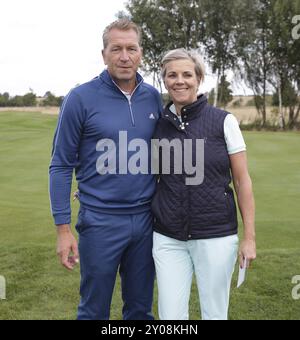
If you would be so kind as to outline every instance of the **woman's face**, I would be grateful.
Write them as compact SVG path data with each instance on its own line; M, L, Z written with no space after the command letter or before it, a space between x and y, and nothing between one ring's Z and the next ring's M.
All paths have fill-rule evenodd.
M169 62L166 66L166 75L164 81L166 87L175 105L182 107L193 103L197 101L197 97L198 89L200 84L200 80L197 76L195 70L195 65L192 61L188 60L177 60Z

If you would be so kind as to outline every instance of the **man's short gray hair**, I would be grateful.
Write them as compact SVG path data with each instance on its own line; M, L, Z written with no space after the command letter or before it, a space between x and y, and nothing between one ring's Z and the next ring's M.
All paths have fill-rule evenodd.
M205 66L203 61L201 57L198 53L194 52L187 51L187 50L183 48L181 49L177 49L169 51L163 58L162 63L162 68L161 75L163 79L165 79L167 70L167 64L173 61L180 60L188 60L192 61L195 65L195 71L197 76L201 83L202 81L203 83L205 76Z
M133 30L137 33L139 42L140 47L141 46L142 34L140 27L129 19L127 18L123 18L114 22L105 28L104 32L103 33L103 43L104 49L108 47L109 41L109 34L113 29L117 29L122 31L126 31Z

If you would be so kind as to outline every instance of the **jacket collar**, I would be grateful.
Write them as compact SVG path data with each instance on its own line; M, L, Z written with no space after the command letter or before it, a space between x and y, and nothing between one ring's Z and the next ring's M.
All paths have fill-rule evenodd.
M181 115L183 123L184 122L190 121L195 119L199 116L200 116L205 106L207 105L208 101L206 96L204 95L200 95L197 100L197 101L182 108ZM170 108L173 104L173 102L170 102L165 109L165 110L162 117L167 119L171 116L172 118L174 114L171 112Z
M208 101L206 96L204 95L200 95L197 101L193 103L182 108L181 117L181 121L170 109L174 102L170 102L165 109L162 118L168 121L178 130L186 133L186 129L190 124L189 122L196 119L202 114L203 110L207 105Z
M110 87L116 89L120 90L120 89L116 84L109 73L107 69L106 69L100 74L99 79L100 79ZM136 80L137 86L135 87L139 87L144 81L143 77L138 73L137 72Z

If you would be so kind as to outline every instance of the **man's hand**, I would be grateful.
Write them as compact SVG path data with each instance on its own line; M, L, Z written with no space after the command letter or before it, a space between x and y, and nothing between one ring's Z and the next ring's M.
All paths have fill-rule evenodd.
M79 263L79 257L77 241L71 231L70 225L59 225L61 226L57 226L57 254L60 258L61 263L65 268L69 270L73 270L75 266Z

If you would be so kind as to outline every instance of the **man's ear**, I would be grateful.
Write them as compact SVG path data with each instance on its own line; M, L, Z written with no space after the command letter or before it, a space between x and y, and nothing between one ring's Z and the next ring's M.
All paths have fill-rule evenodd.
M102 51L102 57L105 65L107 65L106 61L105 50L104 48Z
M141 53L139 66L141 66L143 57L143 48L140 47L140 51Z

